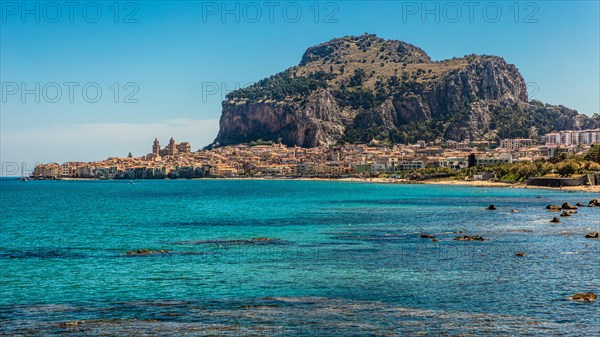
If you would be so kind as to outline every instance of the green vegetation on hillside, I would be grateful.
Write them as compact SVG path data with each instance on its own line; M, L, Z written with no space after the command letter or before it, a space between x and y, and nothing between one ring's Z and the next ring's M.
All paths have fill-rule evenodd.
M532 137L531 131L534 127L537 134L545 134L555 130L556 120L559 116L559 112L565 113L567 109L559 110L554 110L548 109L549 105L546 105L538 101L531 101L529 106L525 108L518 104L514 104L508 107L496 108L492 109L492 119L490 123L490 129L498 129L497 139L518 138L527 138Z
M332 75L324 71L320 71L303 76L297 76L289 69L285 71L269 77L258 82L248 87L237 90L230 93L226 96L226 100L239 99L257 100L262 99L282 100L287 98L296 97L303 97L308 95L315 90L328 87L327 80L332 79Z
M421 174L448 174L457 179L463 179L483 172L494 173L499 180L520 182L525 181L531 177L541 177L545 176L566 177L591 173L596 173L600 171L600 144L594 144L586 155L570 155L563 152L548 160L538 160L531 162L526 161L509 164L501 164L492 166L480 167L475 166L470 168L454 171L447 168L428 168L417 171Z
M600 164L600 144L593 144L588 152L584 157L585 160L592 161Z
M220 143L229 144L257 138L268 138L260 127L273 124L273 117L268 112L270 108L262 103L284 105L289 116L296 114L298 118L287 118L274 134L286 138L286 142L304 146L314 146L326 142L368 143L374 140L381 143L413 143L419 140L432 141L440 138L460 141L465 139L495 141L510 138L536 138L552 131L600 127L600 115L589 118L563 106L554 106L535 101L527 101L526 85L517 68L500 57L485 55L473 55L441 61L433 61L422 49L401 41L385 40L369 33L359 36L346 36L308 48L299 64L247 87L229 93L224 104L224 114L256 114L255 118L231 118L225 120L249 124L243 126L250 132L241 137L235 132L220 132ZM314 91L324 89L335 98L335 103L318 100L323 109L304 109ZM301 137L290 132L300 124L311 124L310 129L304 125L300 129L312 130L313 123L327 122L328 127ZM238 130L238 125L223 124L224 130ZM237 109L238 102L250 104L248 109Z

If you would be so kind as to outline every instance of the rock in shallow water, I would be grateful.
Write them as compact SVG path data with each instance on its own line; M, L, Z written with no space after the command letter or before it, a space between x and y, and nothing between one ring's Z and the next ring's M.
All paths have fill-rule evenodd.
M464 235L466 236L459 236L454 238L454 240L461 241L483 241L486 239L480 236L468 236Z
M595 301L597 300L597 296L595 293L591 292L587 292L583 293L577 293L571 297L572 300L577 301Z
M585 235L586 238L594 238L598 239L600 236L600 234L597 232L591 232Z
M593 199L589 202L588 206L591 207L600 207L600 198L596 198L594 199Z
M555 217L549 222L554 223L560 223L560 219L557 217Z

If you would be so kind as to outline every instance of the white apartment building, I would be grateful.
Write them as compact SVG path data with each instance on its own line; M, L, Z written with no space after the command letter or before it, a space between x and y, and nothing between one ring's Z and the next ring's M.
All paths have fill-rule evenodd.
M532 145L534 140L530 139L514 138L516 139L505 139L501 140L500 145L501 149L502 148L513 150L519 150L520 148L533 146Z
M600 143L600 129L591 129L587 130L574 130L555 132L547 134L541 137L542 143L568 146L581 144L588 145L596 143Z
M61 171L60 176L63 177L69 177L70 175L70 166L68 162L61 164Z
M402 161L394 164L394 169L397 171L415 170L424 168L425 166L423 161Z
M594 130L585 130L580 132L579 135L579 140L581 144L586 144L588 145L596 143L600 143L600 129L596 129Z
M552 144L559 145L561 142L561 138L559 133L555 132L551 133L549 133L541 137L541 140L543 144Z
M500 154L499 156L485 157L477 157L477 165L480 166L486 166L500 164L508 164L513 162L513 159L511 154Z

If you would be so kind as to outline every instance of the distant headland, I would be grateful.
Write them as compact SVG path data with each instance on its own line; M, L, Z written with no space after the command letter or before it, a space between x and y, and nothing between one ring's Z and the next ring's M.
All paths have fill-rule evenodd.
M371 34L338 38L307 49L299 64L247 87L229 93L222 105L219 133L213 144L220 146L247 143L260 139L283 143L289 146L313 147L346 143L368 143L373 140L395 144L415 143L419 140L434 141L438 139L458 141L496 141L511 138L533 138L551 132L600 128L600 115L588 116L563 106L550 105L530 99L526 82L515 65L507 63L502 57L485 55L470 55L435 62L420 48L402 41L383 39Z

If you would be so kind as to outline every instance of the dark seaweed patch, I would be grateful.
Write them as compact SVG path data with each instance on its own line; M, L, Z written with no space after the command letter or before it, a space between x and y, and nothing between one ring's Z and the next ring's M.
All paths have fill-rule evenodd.
M46 259L73 258L84 258L85 255L73 251L72 249L68 248L42 247L37 248L29 249L4 249L0 250L0 259L33 259L37 258Z
M183 241L175 242L172 244L183 245L288 245L292 244L291 242L284 240L273 238L253 238L251 239L213 239L207 240L187 241Z

